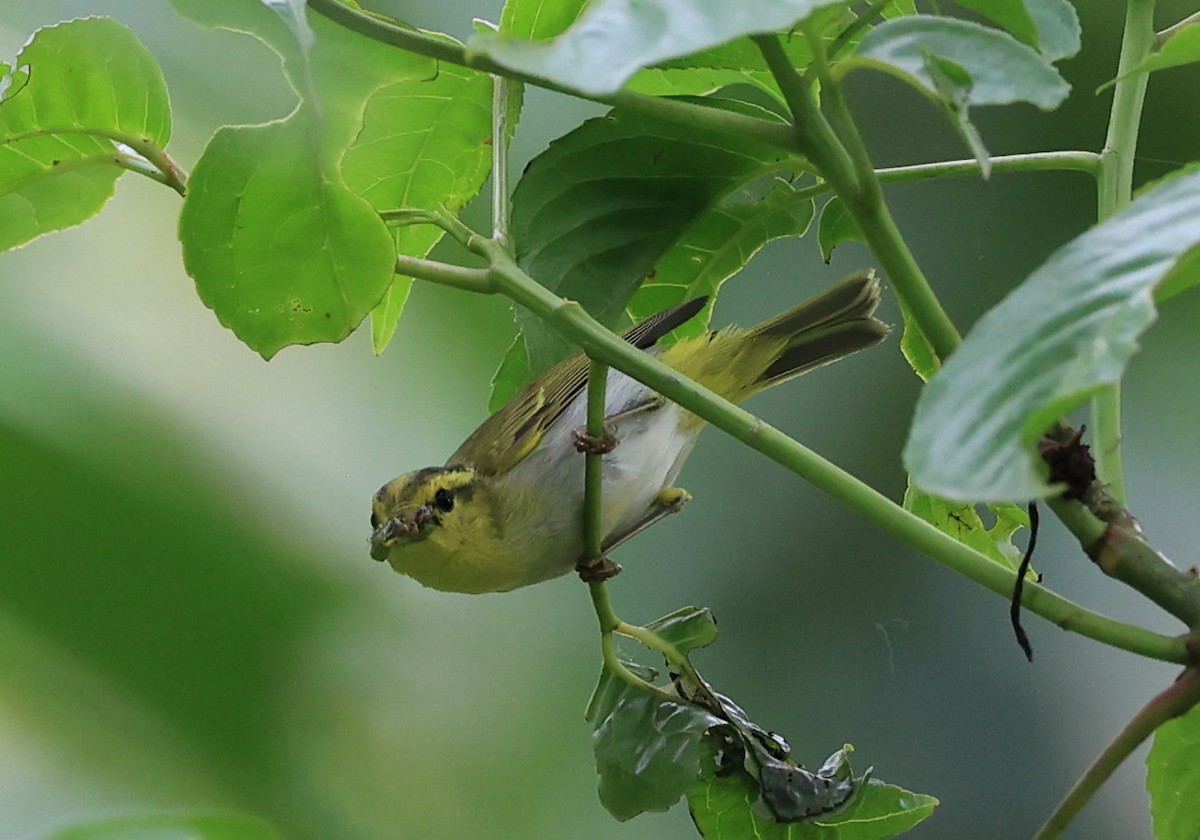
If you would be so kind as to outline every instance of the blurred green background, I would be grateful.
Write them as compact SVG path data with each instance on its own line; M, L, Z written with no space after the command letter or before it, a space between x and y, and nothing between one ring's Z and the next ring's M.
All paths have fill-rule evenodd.
M586 589L571 577L503 596L464 597L426 591L367 557L368 496L396 472L441 461L484 416L489 378L507 343L512 323L504 301L419 285L391 348L376 359L364 330L340 346L287 349L268 365L238 343L200 303L182 269L175 234L178 196L128 174L107 210L85 225L0 257L0 802L0 840L38 837L72 821L138 812L252 811L295 838L685 838L693 835L684 808L616 824L598 805L584 709L598 666L597 638ZM610 588L620 614L643 622L687 603L711 606L723 637L696 659L707 676L813 764L848 740L879 778L942 798L943 805L913 838L1028 837L1095 753L1173 671L1026 618L1038 659L1027 665L1010 636L1005 602L905 548L767 460L710 431L682 477L697 498L687 511L619 552L626 571ZM888 192L901 226L958 324L968 326L1057 246L1093 221L1094 191L1081 174L1040 174L906 186ZM83 14L109 14L133 29L162 63L175 107L174 157L190 168L216 125L278 118L293 102L272 54L248 36L197 29L157 0L0 0L0 55L10 60L36 26ZM1191 462L1200 374L1191 355L1200 305L1194 295L1173 300L1129 371L1126 441L1131 503L1157 545L1186 564L1200 539ZM763 396L752 406L771 421L898 500L905 484L898 456L918 386L891 342ZM1063 66L1075 92L1058 115L1021 107L976 115L993 153L1101 146L1109 96L1092 93L1112 73L1120 34L1119 4L1083 4L1084 52ZM880 166L965 156L938 111L890 78L868 73L852 80L852 97ZM811 239L772 245L723 294L716 320L749 324L789 306L870 258L848 245L823 267ZM1153 78L1140 150L1139 181L1158 176L1200 152L1195 67ZM1179 628L1095 571L1052 521L1045 525L1038 562L1051 586L1093 608L1170 633ZM1099 840L1150 837L1140 762L1123 767L1069 834ZM596 107L533 91L517 138L515 169ZM466 37L472 15L497 20L500 0L372 3L418 25ZM1161 26L1191 11L1179 2L1161 4Z

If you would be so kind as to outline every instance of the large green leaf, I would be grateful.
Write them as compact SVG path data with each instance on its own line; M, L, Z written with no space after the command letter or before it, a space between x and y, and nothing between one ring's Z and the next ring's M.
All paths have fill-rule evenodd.
M381 300L393 285L395 242L370 205L346 186L341 169L343 156L363 131L364 111L377 90L438 76L434 61L401 52L316 17L307 21L290 2L277 4L279 15L257 2L171 0L178 9L202 23L253 33L279 53L301 103L286 119L264 125L224 127L211 140L197 164L179 223L185 263L203 300L244 342L267 358L286 345L342 340ZM385 180L393 171L365 150L351 165L357 188L371 188L361 166L378 164L377 180ZM393 116L371 126L383 147L399 133ZM416 160L391 161L392 165L416 167ZM456 162L459 149L452 144L447 151Z
M107 18L84 18L40 29L19 53L13 68L0 64L0 237L0 251L15 247L47 232L79 224L99 211L110 196L122 169L116 165L120 157L132 157L132 151L114 144L165 146L170 134L170 110L165 84L155 59L126 28Z
M1181 260L1200 240L1200 169L1193 169L1144 194L1120 212L1060 248L1019 287L979 321L966 340L929 383L919 400L904 459L915 484L929 493L960 501L1022 501L1051 493L1035 453L1036 441L1053 422L1101 387L1118 381L1140 335L1155 318L1153 298L1157 284L1170 273L1176 290L1200 281L1200 259ZM1177 263L1191 266L1191 277L1181 277Z
M310 120L301 109L284 121L253 127L222 128L213 137L196 166L179 222L186 270L195 280L199 297L245 344L268 359L286 345L340 340L350 333L379 301L393 280L394 245L390 234L370 205L332 177L318 160L311 145Z
M1146 788L1149 793L1155 840L1193 840L1200 835L1200 764L1195 760L1200 753L1200 706L1196 706L1184 715L1161 725L1155 733L1152 746L1146 758L1147 768Z
M1069 86L1050 63L1047 57L1006 33L961 20L935 16L909 16L886 21L866 35L856 49L854 57L838 66L841 73L860 65L872 66L903 79L942 106L987 173L988 153L969 118L969 107L1026 102L1048 111L1058 106L1069 92Z
M626 311L632 321L637 321L685 300L705 295L710 296L710 306L724 281L739 271L769 241L782 237L804 235L814 214L813 200L800 197L790 182L778 181L761 200L745 202L722 201L685 229L680 237L658 261L628 304ZM675 330L671 335L677 338L699 335L707 329L707 314L703 313Z
M507 68L551 81L590 95L608 95L620 89L638 70L712 47L746 34L786 30L816 10L831 5L840 4L840 0L743 0L734 4L720 0L646 0L637 4L619 0L593 0L571 26L550 41L535 42L498 33L479 33L468 43L473 52L485 54Z
M366 199L376 210L416 208L459 210L479 192L490 170L491 79L485 74L443 63L433 79L406 79L378 88L366 102L361 130L341 160L341 171L348 187ZM395 279L381 303L372 311L372 335L376 352L382 352L392 337L411 286L411 278L403 277ZM424 258L441 237L441 229L426 224L399 227L394 231L398 253Z
M592 119L556 141L530 164L513 195L512 230L518 262L530 275L557 294L578 301L605 325L614 326L639 284L663 254L705 213L735 189L759 176L799 164L779 149L750 138L729 137L616 109L604 117ZM522 334L498 376L492 404L503 403L530 374L540 372L570 351L570 345L536 318L518 309L517 318Z

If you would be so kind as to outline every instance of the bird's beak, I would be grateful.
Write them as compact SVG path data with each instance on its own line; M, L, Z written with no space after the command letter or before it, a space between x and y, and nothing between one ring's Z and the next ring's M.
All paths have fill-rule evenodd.
M370 554L376 561L386 561L391 553L392 548L398 544L417 541L426 537L437 523L437 519L432 507L427 504L411 512L399 514L384 522L374 530L370 538Z

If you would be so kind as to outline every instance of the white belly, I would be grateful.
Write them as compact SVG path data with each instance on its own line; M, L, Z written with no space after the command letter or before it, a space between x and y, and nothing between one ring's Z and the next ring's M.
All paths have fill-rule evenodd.
M571 432L586 425L586 396L581 394L564 412L533 453L501 479L506 492L526 494L541 501L526 508L540 522L513 523L520 532L537 536L518 549L527 555L522 560L528 565L553 565L567 572L582 555L581 526L585 457L575 449ZM603 456L603 490L602 526L605 536L628 529L646 514L661 490L672 485L695 442L697 431L681 432L682 409L668 401L658 408L634 412L610 427L618 442L614 449ZM609 370L605 415L615 416L654 397L654 393L644 385L616 371Z

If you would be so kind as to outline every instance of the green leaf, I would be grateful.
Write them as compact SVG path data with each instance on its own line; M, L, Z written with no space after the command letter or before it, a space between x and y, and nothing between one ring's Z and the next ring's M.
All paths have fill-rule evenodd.
M853 241L863 243L867 242L857 223L839 197L834 196L829 199L822 209L818 223L818 242L822 257L827 264L830 262L833 250L837 245Z
M107 18L84 18L40 29L19 53L13 69L0 63L0 251L16 247L46 233L79 224L98 212L113 193L121 159L139 160L131 147L164 147L170 135L170 111L166 87L155 59L128 29Z
M491 168L491 79L485 74L443 63L434 79L405 79L379 88L365 102L361 130L341 160L341 171L347 186L380 211L405 208L443 209L455 213L479 193ZM372 315L372 334L375 352L382 352L394 333L413 281L403 276L394 281ZM396 227L394 233L398 253L424 258L443 235L442 229L425 224Z
M621 316L632 295L659 258L702 216L729 194L759 176L799 165L777 148L748 137L722 135L615 109L604 117L592 119L558 140L531 162L514 192L511 229L519 265L554 293L577 301L604 324L612 327ZM571 345L536 318L518 308L516 317L524 340L510 352L510 357L528 354L528 361L506 362L502 370L539 373L568 353ZM493 395L493 405L507 400L522 382L500 378Z
M1025 101L1047 111L1059 106L1071 88L1044 56L1006 33L961 20L923 15L887 20L865 36L857 48L853 58L839 65L839 73L857 66L871 66L902 79L942 105L987 174L987 153L968 115L970 107Z
M634 685L613 674L606 666L589 708L588 717L593 726L593 745L599 782L599 796L604 807L618 820L625 820L645 811L664 811L678 801L701 775L701 735L721 720L691 703L673 700L647 686Z
M759 812L754 806L758 796L757 786L749 774L736 769L732 772L707 772L702 780L687 792L688 806L693 820L702 837L708 840L741 840L748 837L757 840L883 840L903 833L930 816L938 801L930 796L918 794L872 779L859 786L849 806L841 813L804 822L779 823Z
M579 16L587 5L586 0L506 0L500 17L500 31L506 35L531 41L538 41L552 38L567 29Z
M1028 513L1016 504L1000 504L987 506L994 519L992 527L986 525L974 505L952 501L927 494L910 483L906 491L903 502L905 508L976 551L1009 569L1017 570L1024 553L1013 544L1012 538L1019 528L1030 527ZM1035 580L1037 575L1031 572L1030 576Z
M1150 807L1155 840L1194 840L1200 833L1200 764L1195 760L1200 751L1200 706L1195 706L1185 714L1163 724L1156 730L1151 748L1146 758L1147 770L1146 788L1150 796Z
M962 501L1023 501L1051 493L1034 448L1039 438L1053 422L1105 385L1118 382L1140 334L1154 319L1154 288L1200 240L1200 168L1194 168L1142 195L1126 208L1060 248L1019 287L979 321L966 340L929 383L920 397L904 460L915 484L931 494Z
M646 625L663 639L675 646L682 653L687 653L696 648L704 647L715 641L718 633L716 622L709 608L682 607L681 608Z
M286 345L341 340L390 292L382 307L393 319L374 336L378 345L387 338L407 294L408 280L393 284L395 242L368 202L356 196L343 177L342 163L349 149L356 148L347 168L357 188L391 200L406 174L386 183L371 180L364 167L380 163L380 157L362 143L363 131L382 149L420 153L419 146L405 148L395 111L388 108L387 91L409 96L419 80L435 80L434 110L454 81L436 82L438 67L432 60L393 49L314 15L306 24L296 8L281 0L282 18L264 5L233 0L171 0L182 13L203 23L252 33L277 52L302 104L286 119L259 126L223 128L213 137L197 165L179 223L185 262L203 300L238 337L267 358ZM412 167L409 190L437 167L438 152L403 162ZM461 163L461 149L450 142L446 159ZM466 165L460 187L477 175L476 167ZM437 141L448 137L439 125L432 130ZM365 128L364 117L370 105L372 122ZM310 25L316 40L305 36Z
M742 269L767 242L782 237L803 235L811 223L815 208L811 199L799 197L793 184L776 180L769 192L758 201L743 203L721 202L693 222L653 267L626 307L626 313L632 321L637 321L685 300L705 295L710 297L709 312L723 282ZM708 315L706 310L670 334L675 338L700 335L707 329Z
M1153 53L1130 71L1129 75L1166 69L1200 61L1200 25L1192 24L1177 31L1169 38Z
M248 346L268 359L286 345L343 340L378 302L393 280L394 246L389 232L370 205L328 174L312 146L308 118L300 110L284 121L253 127L224 127L211 139L193 173L179 222L185 268L195 280L201 300Z
M960 5L973 10L992 21L1026 44L1036 49L1052 62L1077 54L1080 47L1080 28L1076 12L1067 0L955 0Z
M149 815L112 818L72 826L55 832L45 840L279 840L280 835L269 825L256 817L237 815Z
M574 23L554 39L537 43L499 33L479 33L469 41L470 52L485 54L506 68L554 82L593 96L611 95L640 69L716 46L746 34L787 30L819 8L837 4L841 0L744 0L735 4L710 1L698 8L692 0L647 0L635 4L620 0L593 0Z
M899 301L904 324L904 328L900 341L900 349L912 369L923 381L927 381L940 367L940 360L929 341L903 301Z

